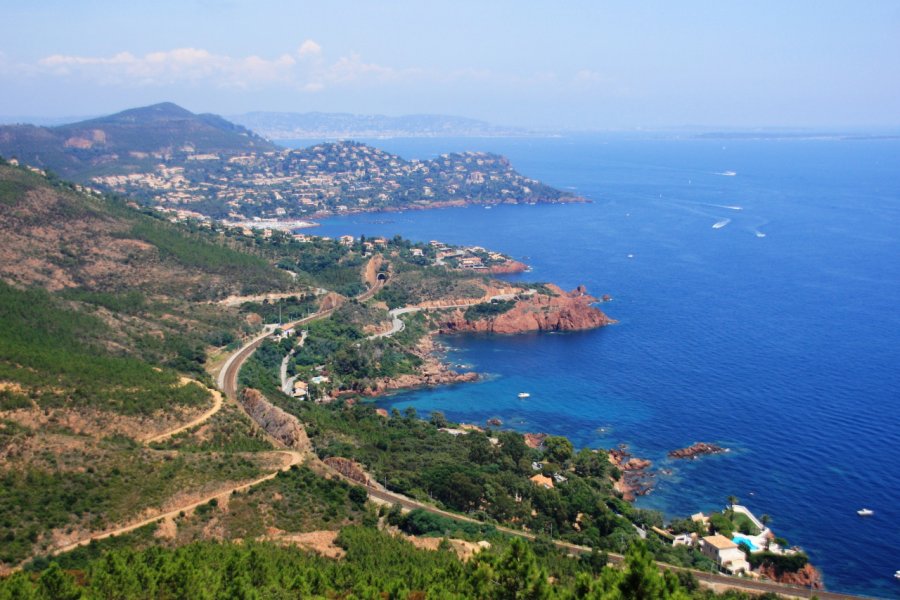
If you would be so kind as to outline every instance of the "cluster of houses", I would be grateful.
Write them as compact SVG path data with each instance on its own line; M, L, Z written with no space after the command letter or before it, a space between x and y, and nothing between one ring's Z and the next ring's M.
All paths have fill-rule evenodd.
M436 264L441 265L450 263L461 269L477 271L487 271L492 264L504 263L510 261L509 257L497 252L490 251L480 246L458 247L451 247L437 240L430 240L429 245L436 251Z
M428 202L439 199L467 198L487 184L497 187L496 195L500 200L527 198L539 182L518 175L502 157L479 153L448 155L429 161L406 160L370 146L347 142L340 142L280 151L250 152L237 155L186 153L183 161L174 161L172 156L158 156L160 163L150 172L97 176L92 181L100 187L121 193L151 193L161 205L183 205L204 200L214 200L238 212L276 217L324 212L339 212L387 206L403 201Z

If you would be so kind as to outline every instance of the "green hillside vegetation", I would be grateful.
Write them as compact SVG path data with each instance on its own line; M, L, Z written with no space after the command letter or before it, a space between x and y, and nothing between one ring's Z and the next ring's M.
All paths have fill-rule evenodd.
M430 301L445 299L468 299L479 298L484 295L484 291L478 284L485 280L470 273L451 271L443 267L418 267L407 263L397 266L395 275L391 278L390 283L376 295L377 299L385 301L390 308Z
M155 211L142 212L128 206L120 199L79 192L70 183L0 163L0 201L10 208L0 213L0 229L6 237L6 244L0 251L0 278L24 285L38 285L52 289L79 287L92 292L140 293L192 300L217 299L234 293L249 294L270 291L285 291L297 286L287 274L245 245L229 243L220 233L202 228L189 228L166 221Z
M117 548L77 569L67 571L55 563L37 573L18 573L0 582L0 598L43 598L66 599L120 598L124 600L158 598L371 598L522 599L538 600L583 598L602 600L680 600L697 599L748 600L750 596L735 591L718 595L699 588L691 576L659 572L646 549L637 544L630 550L623 568L603 567L598 561L561 559L519 540L479 553L471 560L463 563L449 550L430 551L417 549L407 542L367 527L349 527L342 530L338 542L347 555L337 561L269 543L249 543L241 544L200 542L173 549L152 548L140 551Z
M179 385L177 372L170 370L158 370L137 359L107 354L100 345L107 328L102 321L93 316L64 308L61 303L42 290L19 291L0 280L0 380L17 382L22 391L0 390L0 410L31 406L32 401L42 408L55 407L93 407L125 414L150 414L161 409L182 406L201 406L209 401L209 393L198 385Z
M221 482L245 480L260 475L260 465L254 457L218 457L212 454L201 454L173 456L143 449L127 438L119 436L95 440L60 432L36 431L0 420L0 451L8 456L0 471L0 563L15 564L50 544L49 534L52 530L83 531L100 530L124 519L135 518L145 508L157 508L176 492Z
M152 443L150 447L157 450L174 450L193 453L204 452L215 452L224 453L265 451L274 449L272 445L251 419L232 402L225 402L222 408L205 423L175 435L163 441Z
M510 431L491 433L470 432L466 435L455 436L438 430L444 423L444 418L432 416L431 422L418 419L413 409L401 414L395 411L389 419L378 416L370 405L360 404L351 407L340 403L321 405L282 398L279 402L303 421L320 457L340 456L356 460L375 478L391 490L492 523L547 533L572 542L617 552L624 551L638 536L631 522L646 525L662 525L662 516L656 512L637 509L617 497L611 486L612 469L604 452L596 453L586 449L575 453L564 438L548 438L544 452L527 448L521 434ZM651 548L658 558L682 565L704 565L706 561L700 554L683 547L676 548L651 540ZM536 473L564 475L566 481L556 481L553 489L546 489L528 480ZM541 471L532 469L532 461L542 461ZM491 435L498 438L497 445L490 442Z
M212 405L206 362L209 346L224 346L255 330L237 310L206 302L230 294L294 289L291 276L271 264L265 250L228 240L221 232L169 223L156 214L137 211L120 199L84 193L64 181L0 163L0 260L0 565L9 566L55 547L61 534L78 538L134 519L145 511L158 511L178 494L207 493L256 478L274 468L270 445L246 416L230 403L200 427L148 448L138 440L175 426ZM203 384L181 382L184 373Z
M371 386L376 379L414 373L423 360L409 349L426 332L422 318L408 318L406 329L398 336L368 340L363 332L363 325L371 323L384 323L387 319L386 311L350 300L337 309L331 318L312 322L305 327L308 333L304 344L298 347L289 364L289 375L297 375L304 381L322 373L315 369L319 366L331 379L321 390L363 391ZM266 340L245 364L241 371L239 381L241 385L258 389L270 397L281 396L279 370L283 358L297 343L297 337L277 342Z
M474 321L484 319L490 319L505 313L512 309L515 305L515 300L494 300L490 302L474 305L466 309L464 316L466 320Z
M303 275L318 286L349 297L354 296L365 290L365 286L362 280L362 271L366 262L361 253L356 252L334 240L317 239L304 243L297 243L292 247L293 252L278 263L280 267Z

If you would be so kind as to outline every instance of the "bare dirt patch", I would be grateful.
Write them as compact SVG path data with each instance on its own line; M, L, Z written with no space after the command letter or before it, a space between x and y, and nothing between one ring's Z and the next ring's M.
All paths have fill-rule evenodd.
M328 558L338 559L343 557L346 553L342 548L335 543L339 531L317 531L305 533L285 535L278 535L274 537L266 537L265 539L288 545L294 545Z

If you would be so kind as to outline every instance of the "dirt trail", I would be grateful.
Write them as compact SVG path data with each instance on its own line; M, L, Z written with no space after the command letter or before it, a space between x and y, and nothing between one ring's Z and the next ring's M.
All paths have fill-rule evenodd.
M163 440L201 424L208 420L222 408L223 402L223 394L218 390L206 388L213 395L214 403L210 409L191 421L174 429L168 431L143 440L144 445ZM195 381L182 376L181 381L183 385L195 384Z
M173 518L179 515L182 511L187 512L220 497L226 497L236 491L243 491L276 477L278 473L287 470L294 465L301 464L306 457L303 453L291 450L279 450L275 452L289 458L280 469L254 480L221 490L202 499L180 505L175 508L144 519L84 538L53 550L51 554L56 555L70 551L89 544L95 540L100 540L129 532L160 520Z

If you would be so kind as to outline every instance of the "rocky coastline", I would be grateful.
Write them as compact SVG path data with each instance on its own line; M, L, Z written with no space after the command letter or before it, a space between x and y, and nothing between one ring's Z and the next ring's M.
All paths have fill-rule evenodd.
M354 207L339 211L331 210L321 210L311 214L302 216L303 220L316 220L339 216L344 216L353 214L376 213L401 213L407 211L417 211L450 208L460 208L467 207L528 204L515 199L499 200L494 202L484 201L477 201L461 199L424 202L410 205L367 208ZM590 199L580 196L570 195L552 199L546 198L536 198L527 202L537 204L577 204L592 203Z
M515 334L536 331L570 331L591 329L605 326L616 322L593 305L599 301L588 294L584 286L580 286L570 292L566 292L554 285L548 283L547 287L554 295L538 293L519 298L511 309L499 315L475 320L466 319L465 310L458 308L441 317L438 324L438 332L442 334L473 332L505 334Z
M476 372L460 373L451 369L451 367L436 356L437 347L432 336L424 336L412 351L422 359L423 363L415 374L405 374L390 378L378 378L363 394L372 397L398 390L478 381L479 376Z
M464 309L456 308L438 317L435 328L430 335L424 336L411 351L424 361L416 373L375 380L363 394L372 397L399 390L478 381L479 374L472 372L456 372L437 355L438 346L432 337L437 334L476 332L486 332L502 334L515 334L536 331L571 331L602 327L616 322L593 305L598 300L587 293L583 285L570 292L566 292L554 285L548 283L547 288L553 295L536 293L517 299L512 309L495 317L471 321L466 319ZM457 302L451 299L427 304L427 308L439 309L442 305ZM516 293L511 289L492 289L485 293Z
M629 452L625 444L621 444L616 448L609 450L609 461L618 468L621 474L614 484L614 489L622 494L622 499L632 503L638 496L648 495L652 490L655 482L655 473L649 470L653 463L647 459L635 457Z
M487 268L487 273L492 275L511 274L515 274L525 272L529 269L528 265L519 261L513 260L509 260L503 263L492 265Z

